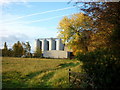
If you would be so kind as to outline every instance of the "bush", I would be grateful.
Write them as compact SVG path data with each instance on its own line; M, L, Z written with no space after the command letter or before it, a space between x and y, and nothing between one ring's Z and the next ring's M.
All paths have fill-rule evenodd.
M115 52L107 49L100 49L102 50L97 50L93 52L89 52L85 54L81 53L78 53L76 57L78 59L83 62L82 68L86 73L89 76L86 78L89 82L87 86L89 86L95 88L120 88L119 84L120 82L120 56L116 56L115 54L116 54Z

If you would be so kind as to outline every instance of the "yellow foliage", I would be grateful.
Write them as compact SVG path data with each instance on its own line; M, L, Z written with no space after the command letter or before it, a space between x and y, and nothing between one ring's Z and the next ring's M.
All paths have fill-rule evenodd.
M83 47L85 46L84 44L88 41L88 37L87 40L85 42L83 41L84 37L85 37L89 34L88 33L87 31L89 31L92 26L92 19L88 16L82 13L78 13L74 14L69 17L65 16L59 23L58 29L60 30L59 33L58 37L64 40L62 41L66 44L73 50L74 54L76 54L76 52L80 52L85 51ZM86 32L87 34L85 34Z

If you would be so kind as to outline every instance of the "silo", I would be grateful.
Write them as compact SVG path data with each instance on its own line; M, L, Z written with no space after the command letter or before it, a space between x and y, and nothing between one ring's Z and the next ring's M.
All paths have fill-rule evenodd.
M64 46L61 39L57 39L56 44L56 50L64 50Z
M36 39L35 42L35 51L37 51L37 49L40 49L40 43L39 39Z
M53 41L52 50L56 50L56 42L54 38L53 40L52 43Z
M60 50L64 50L64 43L63 45L61 38L60 40Z
M58 38L56 41L56 50L59 50L60 48L60 40Z
M55 40L52 38L50 38L49 43L49 50L55 50Z
M47 51L47 41L48 40L44 39L40 41L42 41L42 51Z

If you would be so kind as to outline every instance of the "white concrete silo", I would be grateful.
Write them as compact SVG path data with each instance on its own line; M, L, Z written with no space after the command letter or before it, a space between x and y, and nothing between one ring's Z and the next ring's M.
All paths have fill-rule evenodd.
M40 49L40 43L39 39L36 39L35 42L35 51L37 51L37 49Z
M44 39L40 41L42 41L42 51L47 51L47 41L48 40Z
M50 38L49 41L49 50L55 50L56 46L55 48L56 44L55 46L55 40L52 38Z
M63 44L61 39L57 39L56 42L56 50L64 50L64 44Z

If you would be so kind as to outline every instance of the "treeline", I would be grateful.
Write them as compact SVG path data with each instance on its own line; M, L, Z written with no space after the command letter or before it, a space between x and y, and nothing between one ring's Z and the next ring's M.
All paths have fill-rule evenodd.
M4 46L5 47L1 50L2 54L2 57L19 57L28 58L26 57L31 58L35 58L33 57L37 58L41 58L42 57L42 53L41 49L38 48L35 52L31 53L31 46L29 42L26 42L26 43L18 41L16 44L15 42L11 49L8 49L7 43L5 41Z
M32 56L31 53L31 47L29 43L29 42L24 43L23 41L22 44L19 40L16 44L15 42L11 49L8 49L7 43L5 41L4 46L4 48L2 50L2 56L5 57L21 57L22 56L27 57L31 57Z

